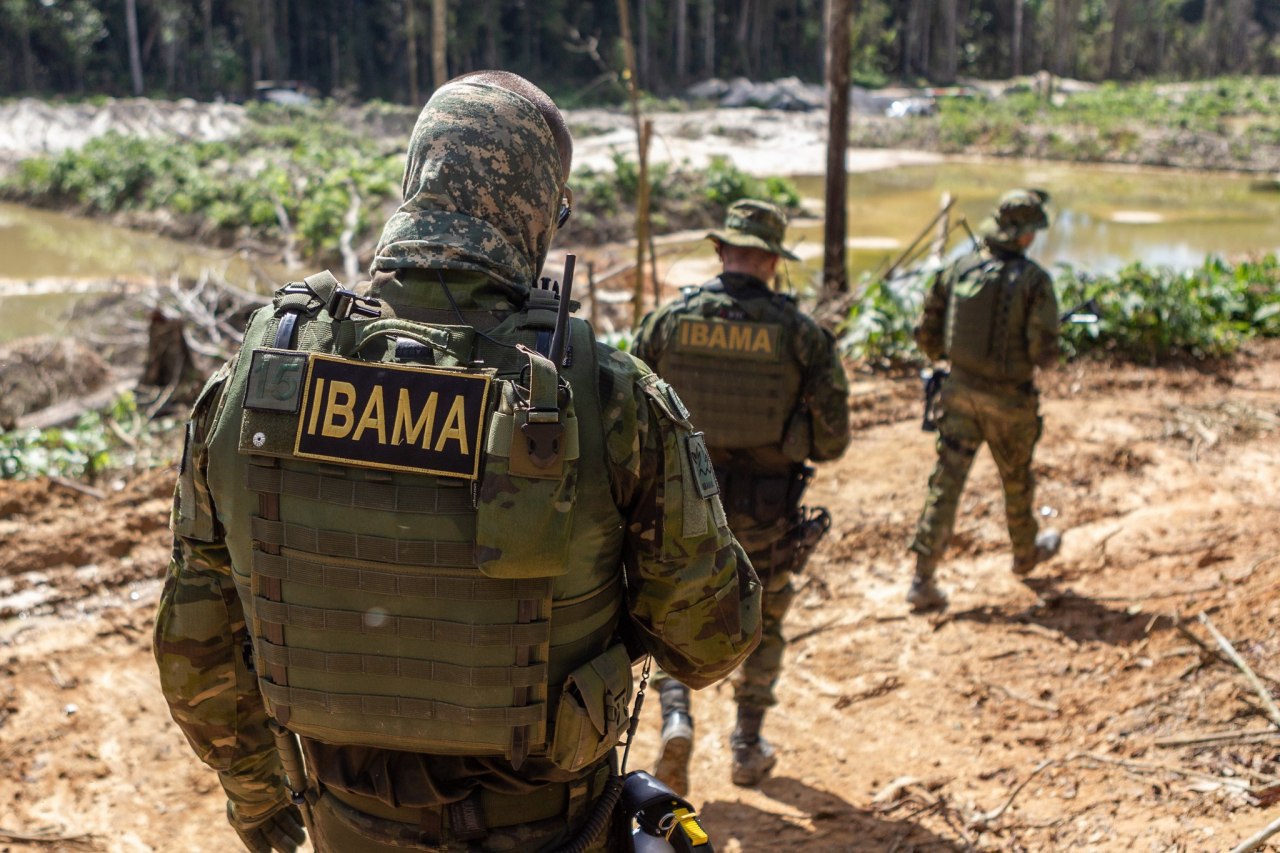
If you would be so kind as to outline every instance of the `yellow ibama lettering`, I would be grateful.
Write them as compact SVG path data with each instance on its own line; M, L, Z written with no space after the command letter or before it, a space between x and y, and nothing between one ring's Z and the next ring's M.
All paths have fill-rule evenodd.
M351 430L354 420L354 405L356 398L356 389L350 382L331 381L326 404L326 409L322 435L337 438L345 438ZM343 398L343 403L338 402L339 395Z
M385 416L383 394L383 389L381 385L375 385L352 436L352 441L359 441L364 431L371 428L376 431L379 443L386 445Z
M686 346L689 342L689 328L691 324L686 322L684 323L680 323L678 327L679 335L679 343Z
M434 448L435 452L442 451L447 440L453 439L459 442L459 452L463 455L469 455L465 414L465 400L463 396L457 394L454 399L444 425Z
M692 336L691 343L694 346L706 347L708 335L709 330L707 324L703 323L692 325L691 334Z
M751 328L745 325L735 325L729 328L729 341L728 345L729 349L739 351L746 351L750 349L752 332Z
M756 334L755 340L751 350L754 352L772 353L770 337L767 329L761 328Z
M308 435L314 435L316 430L318 415L322 407L323 396L323 392L325 381L323 378L317 378L311 412L307 430Z
M434 429L434 421L438 400L438 392L432 391L416 420L413 419L413 413L409 390L401 387L399 394L391 441L394 446L406 442L411 444L417 442L421 432L421 445L424 450L430 449L430 439Z
M708 344L708 348L728 349L728 342L723 324L714 324L712 328Z

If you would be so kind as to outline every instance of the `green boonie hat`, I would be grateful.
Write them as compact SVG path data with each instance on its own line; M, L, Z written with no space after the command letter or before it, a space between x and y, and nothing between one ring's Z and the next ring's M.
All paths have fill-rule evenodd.
M797 256L782 246L787 223L786 216L778 206L761 200L744 199L733 203L728 209L723 230L708 232L707 238L732 246L761 249L790 260L800 260Z
M1050 220L1043 206L1049 201L1049 193L1039 189L1016 189L1006 193L1001 197L991 215L979 225L979 231L985 238L997 242L1013 242L1024 235L1048 227Z

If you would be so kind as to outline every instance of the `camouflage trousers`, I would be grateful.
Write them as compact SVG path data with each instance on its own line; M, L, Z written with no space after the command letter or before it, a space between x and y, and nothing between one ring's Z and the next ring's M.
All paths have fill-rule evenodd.
M909 548L921 556L917 563L918 573L930 578L953 533L958 506L975 455L984 443L989 447L1003 485L1007 525L1015 558L1034 554L1038 524L1033 510L1034 480L1031 468L1034 449L1042 430L1042 419L1038 413L1038 397L1034 392L997 394L975 389L948 379L942 390L937 428L937 462L930 478L927 498Z

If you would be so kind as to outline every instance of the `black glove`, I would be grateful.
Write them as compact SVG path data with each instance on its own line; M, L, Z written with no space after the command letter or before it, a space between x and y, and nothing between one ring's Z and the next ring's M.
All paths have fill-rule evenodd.
M284 853L294 853L307 840L300 810L296 805L289 804L265 817L250 821L239 819L232 804L228 802L227 819L239 836L245 847L252 853L270 853L275 850Z

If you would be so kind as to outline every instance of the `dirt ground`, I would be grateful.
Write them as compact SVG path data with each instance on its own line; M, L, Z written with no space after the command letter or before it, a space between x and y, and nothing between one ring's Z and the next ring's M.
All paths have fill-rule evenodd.
M1227 850L1276 818L1280 795L1280 736L1243 672L1220 655L1203 616L1232 643L1272 693L1280 681L1280 512L1274 484L1280 477L1280 346L1258 346L1218 374L1090 365L1062 369L1045 380L1046 431L1037 459L1041 512L1066 534L1063 553L1022 584L1011 574L995 468L984 451L973 470L953 548L939 576L952 593L951 610L936 618L909 616L903 599L911 567L903 546L919 508L932 458L932 437L919 431L916 380L855 375L852 409L859 428L850 454L822 470L810 498L831 508L836 526L811 563L788 625L788 663L765 732L781 753L775 773L757 790L738 790L728 780L731 690L723 684L695 696L696 740L693 795L720 851L1121 850ZM168 555L167 508L174 472L161 469L91 496L50 481L0 484L0 850L227 851L238 849L215 777L188 750L159 693L150 648L153 613ZM653 761L658 703L651 696L632 756L633 767Z

